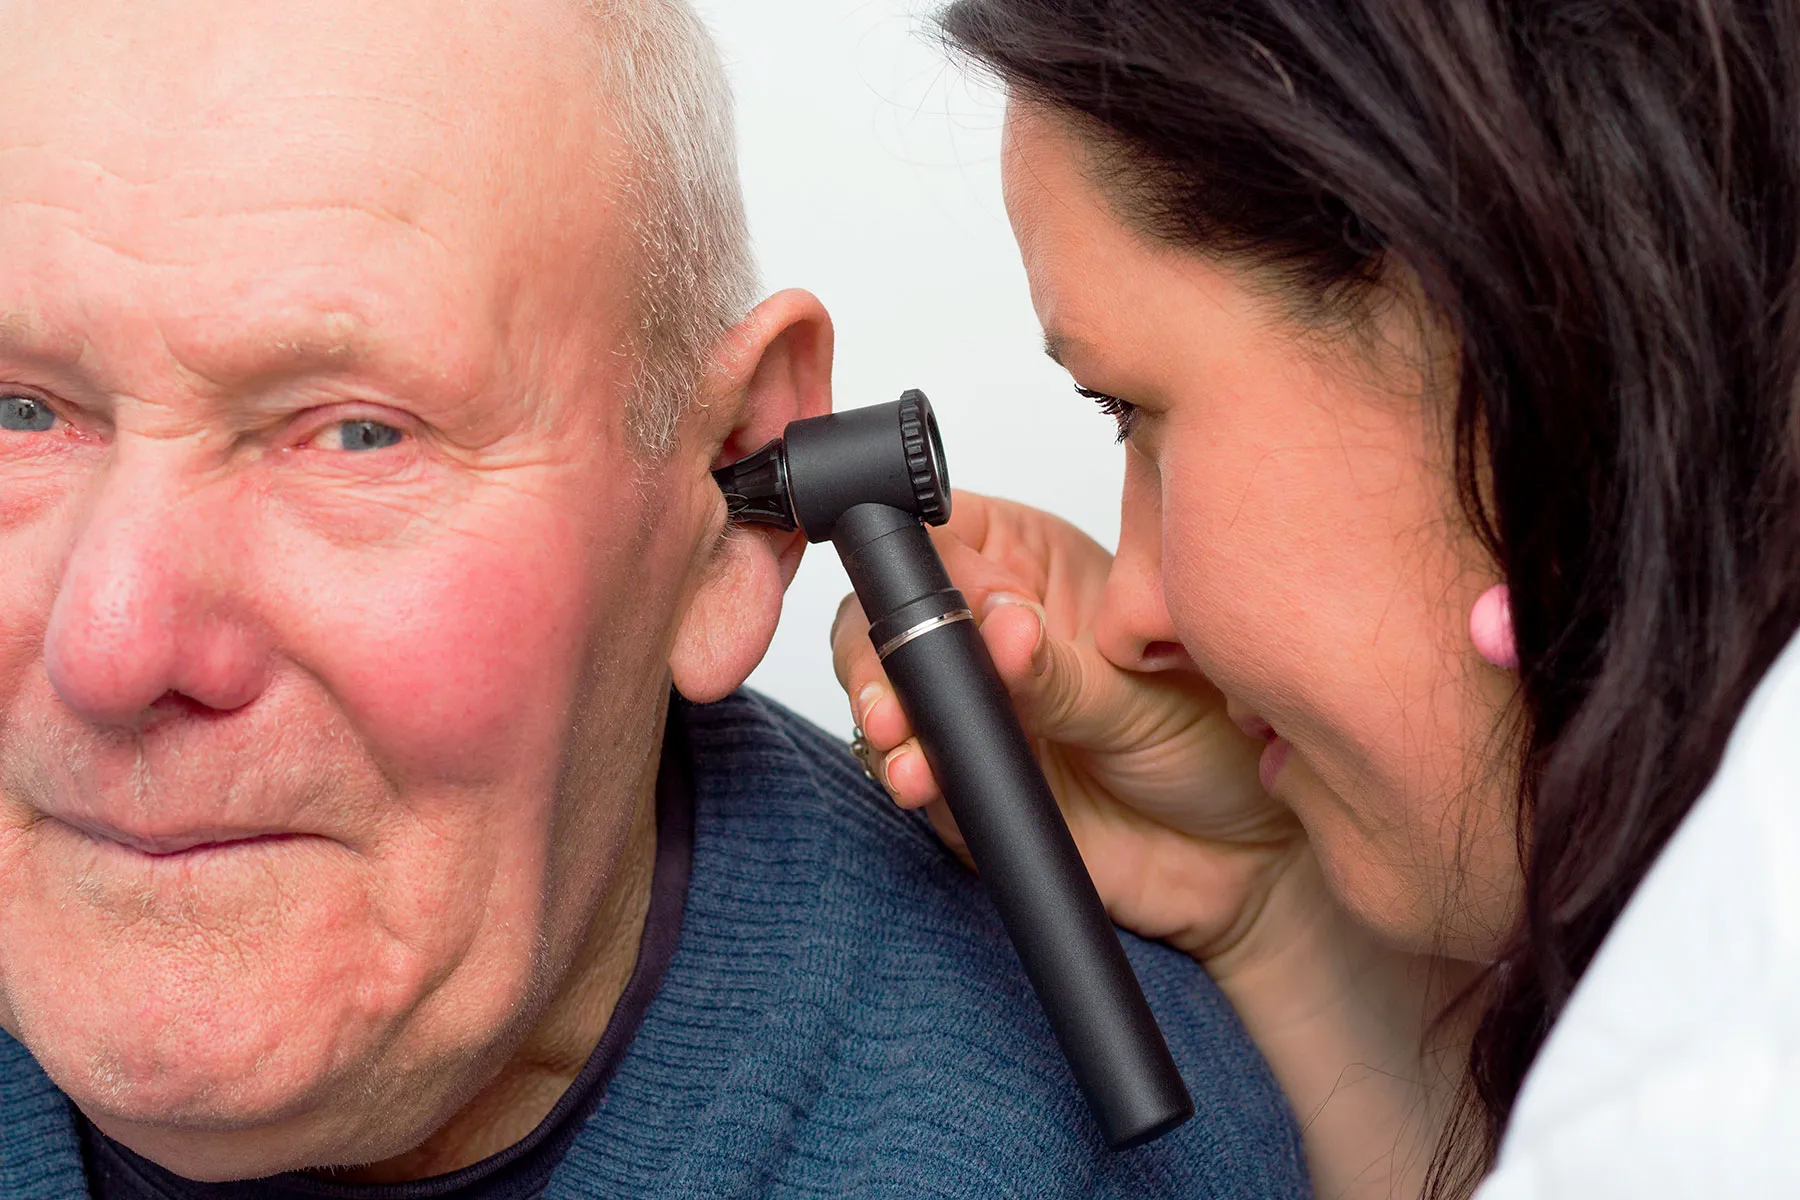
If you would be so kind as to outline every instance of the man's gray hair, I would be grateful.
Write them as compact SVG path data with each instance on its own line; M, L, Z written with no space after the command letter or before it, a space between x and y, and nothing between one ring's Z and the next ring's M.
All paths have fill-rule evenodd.
M629 160L625 166L631 192L629 198L640 251L636 336L639 374L630 415L631 431L640 448L658 456L675 447L682 418L693 401L711 349L756 303L758 284L739 177L732 95L723 62L712 36L686 0L581 0L592 21L605 95L619 122Z

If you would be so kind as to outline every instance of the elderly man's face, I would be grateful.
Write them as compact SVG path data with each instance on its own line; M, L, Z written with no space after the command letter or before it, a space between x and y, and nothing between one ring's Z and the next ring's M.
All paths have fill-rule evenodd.
M625 431L634 250L607 170L609 136L587 63L558 5L0 1L0 582L0 1020L108 1130L270 1131L270 1169L395 1154L456 1109L517 1043L580 955L633 823L643 821L672 655L699 636L700 692L727 690L754 660L781 569L773 554L753 571L755 619L693 632L682 621L714 579L719 500L697 484L730 428L665 465L635 467Z

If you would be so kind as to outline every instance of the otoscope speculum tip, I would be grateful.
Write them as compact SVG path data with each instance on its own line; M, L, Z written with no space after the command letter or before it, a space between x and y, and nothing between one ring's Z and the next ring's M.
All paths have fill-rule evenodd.
M739 462L713 472L726 500L729 519L735 524L755 524L791 531L798 527L789 484L785 440L777 439Z
M714 472L734 522L803 531L813 542L829 541L840 517L853 506L872 503L900 510L929 525L942 525L950 519L951 497L946 462L935 416L927 396L915 389L893 403L792 422L783 436L742 460Z

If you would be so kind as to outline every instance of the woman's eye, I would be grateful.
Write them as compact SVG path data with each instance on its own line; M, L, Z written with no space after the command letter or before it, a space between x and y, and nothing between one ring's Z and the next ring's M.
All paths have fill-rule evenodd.
M1102 412L1116 421L1118 429L1118 442L1123 443L1129 438L1133 430L1138 412L1137 406L1113 396L1077 385L1076 390L1079 395L1095 402Z
M356 453L377 451L395 446L404 440L405 434L397 428L374 420L354 420L337 423L324 430L312 444L322 449L338 450Z
M0 397L0 431L31 433L41 433L51 431L57 423L56 414L42 401L26 396L8 395Z

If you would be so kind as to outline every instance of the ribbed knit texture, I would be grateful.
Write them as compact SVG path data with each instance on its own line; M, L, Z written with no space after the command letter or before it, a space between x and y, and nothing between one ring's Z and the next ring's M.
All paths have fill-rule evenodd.
M1217 989L1190 960L1169 948L1126 937L1127 949L1197 1102L1199 1115L1177 1133L1124 1155L1103 1148L1015 956L978 884L948 855L920 817L898 812L838 743L764 699L745 693L709 707L683 706L695 767L696 841L682 938L664 984L608 1091L551 1183L549 1200L846 1197L979 1200L1304 1197L1310 1195L1297 1130L1272 1076ZM0 1036L0 1197L45 1200L82 1196L78 1152L66 1105L15 1045Z
M0 1198L7 1200L84 1200L87 1194L70 1105L19 1044L0 1031Z

